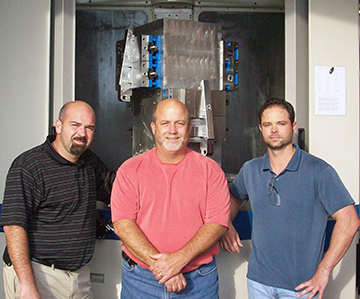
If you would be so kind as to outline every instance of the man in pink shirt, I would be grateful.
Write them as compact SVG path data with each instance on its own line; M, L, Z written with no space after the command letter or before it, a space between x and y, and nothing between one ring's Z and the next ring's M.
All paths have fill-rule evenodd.
M182 102L174 99L168 99L159 103L155 109L151 126L156 146L149 151L125 161L118 170L111 197L112 218L115 230L122 242L123 253L122 270L122 285L121 298L202 298L213 299L218 298L218 279L214 257L219 254L218 240L227 232L229 221L229 195L227 182L223 172L216 162L191 150L187 146L192 126L187 108Z

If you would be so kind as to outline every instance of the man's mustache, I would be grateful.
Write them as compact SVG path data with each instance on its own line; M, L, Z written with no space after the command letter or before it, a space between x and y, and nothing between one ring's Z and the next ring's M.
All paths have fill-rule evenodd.
M77 140L78 141L87 143L87 138L85 137L74 137L73 140Z

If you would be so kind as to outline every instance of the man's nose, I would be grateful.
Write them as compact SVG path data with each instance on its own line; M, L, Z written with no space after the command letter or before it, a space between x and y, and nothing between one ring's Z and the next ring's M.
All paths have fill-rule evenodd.
M177 133L177 129L176 124L170 124L169 128L169 132L175 134Z
M78 129L77 134L78 132L78 135L82 136L86 136L86 128L83 126L79 126Z

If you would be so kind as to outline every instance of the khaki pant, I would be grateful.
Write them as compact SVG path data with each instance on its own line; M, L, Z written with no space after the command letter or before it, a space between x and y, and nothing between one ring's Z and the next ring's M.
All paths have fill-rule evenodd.
M87 265L76 271L65 271L42 265L31 261L38 290L42 299L92 299L90 276L90 269ZM5 297L7 299L20 299L20 284L14 269L13 266L8 267L5 263L3 266L3 274Z

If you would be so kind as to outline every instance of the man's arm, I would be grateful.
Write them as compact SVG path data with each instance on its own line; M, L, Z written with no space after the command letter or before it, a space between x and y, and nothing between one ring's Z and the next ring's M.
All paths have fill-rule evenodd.
M124 219L114 222L114 228L115 232L119 237L125 246L136 258L140 260L149 267L156 261L149 256L159 253L157 249L153 246L140 229L134 220L128 219ZM168 292L178 292L186 287L186 281L181 273L176 273L169 278L165 284ZM160 279L158 271L155 275L156 278Z
M221 249L230 253L239 253L240 251L240 247L243 247L242 243L236 230L232 224L232 222L235 218L239 212L245 201L241 201L241 202L231 195L230 197L231 203L230 220L229 229L223 237L221 238L220 243Z
M294 289L299 290L303 289L297 296L299 297L309 293L309 299L313 298L319 292L319 299L322 299L324 291L328 283L330 274L332 270L343 257L351 244L354 236L359 227L359 219L356 210L352 204L341 209L332 215L336 222L332 234L329 248L319 265L315 274L310 280L301 284Z
M37 289L35 279L32 268L30 260L29 248L28 241L27 232L23 227L15 225L11 225L9 226L4 226L4 230L6 238L7 245L10 258L19 280L20 284L20 298L24 299L26 298L37 299L41 299Z
M161 273L159 283L164 283L171 277L178 273L192 260L206 252L224 235L227 230L227 227L213 223L208 223L203 225L186 245L174 253L163 253L155 255L153 253L150 257L157 260L149 267L155 276Z
M140 229L134 220L128 219L125 219L114 222L114 228L115 232L128 250L132 253L131 254L148 266L149 266L155 261L149 257L150 255L159 253L157 249L153 246Z

